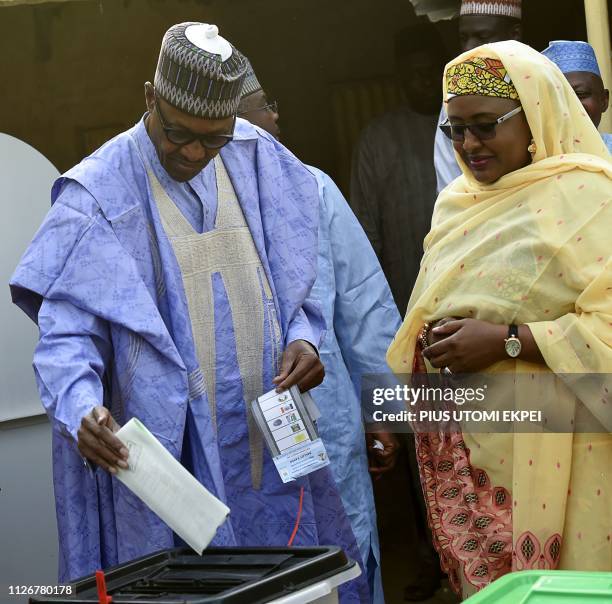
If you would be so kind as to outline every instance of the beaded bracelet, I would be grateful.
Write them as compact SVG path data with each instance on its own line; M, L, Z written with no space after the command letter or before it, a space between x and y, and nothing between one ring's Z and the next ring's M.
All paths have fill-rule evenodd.
M418 336L418 339L421 345L421 348L424 349L429 346L428 337L429 332L431 327L430 323L426 322L423 326Z

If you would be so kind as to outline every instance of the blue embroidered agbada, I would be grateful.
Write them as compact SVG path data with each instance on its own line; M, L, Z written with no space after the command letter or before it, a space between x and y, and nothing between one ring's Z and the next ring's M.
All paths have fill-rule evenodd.
M401 323L400 315L377 257L363 229L338 188L329 176L316 168L308 167L317 178L320 199L318 249L318 274L310 296L320 304L327 327L319 351L326 370L325 381L311 392L322 412L318 427L330 458L332 471L355 535L368 574L373 604L384 602L380 570L380 552L371 479L369 475L361 406L361 377L366 374L386 374L390 372L385 360L386 351Z
M201 202L203 210L187 217L193 225L201 219L201 230L214 229L215 186L213 162L187 185L170 180L160 164L142 122L114 139L60 178L52 190L53 206L10 281L14 301L40 326L41 338L33 360L42 401L52 421L54 478L60 546L59 581L66 581L176 544L176 536L137 497L103 470L88 471L75 445L80 419L102 400L120 424L137 416L174 456L231 509L230 519L218 530L213 545L286 545L296 523L300 491L304 488L303 509L294 545L337 544L361 564L359 551L332 476L327 468L283 486L267 451L263 451L261 488L254 487L249 465L251 456L244 395L236 360L237 354L228 294L221 279L214 279L216 430L195 351L181 272L152 197L151 174L181 211ZM283 347L296 338L318 343L323 324L318 309L306 300L315 279L317 258L318 197L315 179L285 148L244 121L237 121L234 141L220 152L272 292L265 306L262 382L265 391L272 389L274 342L269 325L275 316L281 329ZM370 601L364 574L341 590L342 602Z

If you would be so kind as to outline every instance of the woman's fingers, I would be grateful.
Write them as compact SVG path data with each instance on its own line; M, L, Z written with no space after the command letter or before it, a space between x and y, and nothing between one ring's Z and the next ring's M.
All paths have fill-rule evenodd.
M450 367L454 363L455 359L451 355L447 354L443 354L436 357L429 359L430 364L435 368L440 369L444 367Z
M430 362L434 359L446 354L451 354L455 350L456 344L455 340L451 337L448 337L429 346L423 350L423 354Z
M443 323L441 321L439 324L432 328L432 333L438 336L448 336L457 332L464 324L464 319L459 320L451 319Z

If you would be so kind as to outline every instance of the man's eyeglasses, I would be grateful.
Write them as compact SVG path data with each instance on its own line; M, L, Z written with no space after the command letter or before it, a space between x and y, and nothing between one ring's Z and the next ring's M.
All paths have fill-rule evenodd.
M278 113L278 101L273 101L263 106L251 109L238 113L239 117L240 116L246 115L253 112L262 111L268 111L272 113Z
M233 140L233 132L236 120L236 116L234 116L231 134L196 134L188 130L168 126L161 112L157 97L155 97L155 108L159 117L160 123L168 140L175 145L182 146L190 144L197 139L202 146L208 149L213 150L219 149Z
M463 143L465 139L465 132L467 128L474 136L480 140L489 140L495 138L496 134L496 126L513 117L523 110L520 106L499 117L495 122L456 125L450 124L448 120L439 126L440 130L450 139L455 142Z

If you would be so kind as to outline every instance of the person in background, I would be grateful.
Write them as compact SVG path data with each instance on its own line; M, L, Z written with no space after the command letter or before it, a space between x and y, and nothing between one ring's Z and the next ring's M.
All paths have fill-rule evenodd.
M441 91L438 83L445 61L442 41L435 27L427 21L397 32L394 42L395 71L406 97L406 105L375 119L364 129L353 155L349 203L364 229L378 257L389 284L400 313L404 314L417 273L422 253L422 241L429 229L435 196L435 176L431 160L437 115L441 100Z
M542 53L557 65L569 82L595 126L599 127L602 115L607 111L609 104L609 91L605 88L595 53L591 45L583 41L571 41L559 40L550 42L547 48ZM612 134L606 133L600 133L609 151L612 152Z
M458 22L461 52L465 52L483 44L507 40L521 40L522 34L521 20L522 16L522 0L462 0ZM438 128L435 135L434 162L438 194L443 189L453 180L462 174L456 159L452 144L446 136ZM448 121L444 104L439 115L438 126Z
M178 544L173 533L136 495L114 478L119 468L128 468L129 452L115 434L119 425L136 416L205 487L228 505L232 513L216 533L213 544L239 546L338 545L360 563L355 537L328 467L284 485L251 415L250 402L265 392L297 385L303 392L321 383L324 373L317 351L323 325L321 313L306 301L316 277L319 200L315 178L282 145L236 116L247 66L245 57L209 24L185 23L172 26L164 36L153 83L144 83L146 114L132 129L115 137L57 181L52 192L53 206L11 279L13 299L39 325L40 338L33 360L42 401L52 421L54 478L60 545L60 582L64 582ZM370 602L368 586L363 575L340 588L342 602Z
M354 532L368 576L373 604L384 602L380 571L380 554L371 479L368 473L368 455L362 419L361 392L361 377L365 374L381 374L390 372L383 357L401 321L387 282L369 241L340 191L329 176L317 168L307 167L317 179L319 194L318 273L310 297L321 306L327 329L318 350L326 373L323 383L311 392L322 414L317 424L329 455L332 472ZM249 64L238 113L276 138L280 137L278 105L270 101ZM368 447L371 458L371 473L378 475L392 468L399 445L391 433L368 433ZM373 448L375 439L382 443L385 449Z
M436 195L436 182L432 158L438 111L442 100L439 80L446 59L444 44L436 28L427 19L397 32L394 41L395 75L402 88L406 102L402 107L376 118L364 129L353 155L349 203L364 229L381 263L400 313L405 312L419 268L423 251L422 242L429 229ZM415 522L389 537L388 546L404 548L407 539L418 560L415 575L407 580L405 595L406 600L419 601L431 597L440 584L440 573L431 541L427 531L425 511L422 505L412 435L407 434L400 437L405 454L386 484L377 489L378 504L385 506L390 526L397 524L398 508L413 510Z

